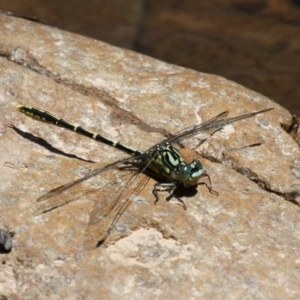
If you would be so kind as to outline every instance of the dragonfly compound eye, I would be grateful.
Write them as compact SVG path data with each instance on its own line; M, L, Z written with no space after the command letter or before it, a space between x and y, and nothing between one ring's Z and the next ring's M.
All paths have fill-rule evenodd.
M186 184L190 184L191 185L196 184L200 177L202 176L203 172L203 167L200 161L199 160L195 160L190 164L185 164L180 166L178 170L178 177L180 181Z
M196 180L197 180L202 176L204 169L203 171L203 166L201 162L199 160L195 160L190 164L191 168L191 171L190 176L193 181Z

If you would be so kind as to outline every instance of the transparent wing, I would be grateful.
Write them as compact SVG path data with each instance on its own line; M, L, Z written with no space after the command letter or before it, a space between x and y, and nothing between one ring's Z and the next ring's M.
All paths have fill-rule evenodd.
M36 215L48 211L72 201L76 200L88 195L90 200L94 200L94 205L89 215L89 222L86 229L84 243L84 247L89 250L94 249L106 239L118 220L130 205L138 196L143 189L150 178L141 173L141 163L135 162L136 158L130 158L113 163L90 173L86 176L77 180L54 189L42 196L38 200L41 204L34 214ZM102 173L101 180L96 176Z
M90 212L89 219L85 234L84 246L86 250L91 250L95 248L105 240L120 218L133 201L134 203L138 196L144 188L150 178L144 174L137 172L128 177L121 187L120 182L112 181L101 190L101 201L96 202Z
M203 132L205 132L211 135L215 132L221 129L226 125L233 123L237 121L252 117L255 115L272 110L274 108L270 108L243 115L237 117L227 118L228 115L228 111L223 112L220 114L198 125L191 127L189 127L163 140L159 145L163 145L166 143L177 143ZM156 147L156 145L148 149L150 150Z
M84 183L88 180L93 178L98 175L116 167L137 158L130 157L125 159L114 162L103 167L95 170L91 172L87 175L72 182L65 184L54 189L48 192L39 198L38 197L37 202L43 202L34 213L34 216L44 212L48 211L72 201L80 198L88 194L93 193L97 191L97 189L88 188L84 188Z

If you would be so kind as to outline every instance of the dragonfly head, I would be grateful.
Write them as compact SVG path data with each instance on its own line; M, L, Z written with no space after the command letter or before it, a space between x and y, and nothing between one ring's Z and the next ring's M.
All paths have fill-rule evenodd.
M178 176L177 180L182 183L186 186L190 186L195 185L199 182L198 181L203 174L204 172L202 163L198 160L193 160L192 163L188 164L185 163L180 165L178 169Z

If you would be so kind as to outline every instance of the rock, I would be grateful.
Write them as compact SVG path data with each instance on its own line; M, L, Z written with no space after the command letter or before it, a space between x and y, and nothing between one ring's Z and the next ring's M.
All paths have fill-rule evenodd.
M12 247L13 246L12 241L9 234L6 230L0 229L0 251L6 253L10 251L11 251Z
M148 1L139 30L142 34L138 36L135 50L164 61L208 73L218 74L263 94L274 100L295 114L300 115L300 104L299 73L300 63L299 53L300 43L296 36L300 36L299 27L300 14L299 1L286 1L282 0L274 1L253 1L229 0L195 1Z
M201 73L166 63L100 42L27 21L0 16L1 118L1 227L15 228L14 250L5 256L6 262L1 269L2 294L8 297L37 298L51 297L79 299L112 298L138 298L144 294L166 299L180 295L184 298L240 298L240 294L255 298L299 298L299 200L300 156L298 143L279 125L293 122L290 113L262 95L220 77ZM104 176L99 176L91 183L86 182L84 193L93 185L95 193L41 215L33 216L39 204L35 200L49 190L82 177L92 170L127 156L120 151L59 128L30 119L19 113L13 105L17 103L35 106L138 149L144 150L184 128L201 123L228 109L231 117L274 106L273 111L227 126L195 149L182 151L187 160L194 156L200 159L211 178L213 187L220 195L211 194L203 184L191 195L182 195L188 210L176 201L165 202L168 193L160 193L160 200L154 206L153 179L148 180L133 204L122 214L110 235L100 247L92 251L83 250L83 242L90 211L94 204L105 200L111 191L99 189L109 180ZM190 149L197 146L197 139L187 140L185 146Z
M293 115L292 123L290 124L281 124L282 126L296 142L300 145L300 117Z
M293 114L300 115L299 62L299 39L295 38L300 35L299 28L300 13L299 6L300 0L289 1L283 0L272 1L262 0L222 0L200 1L196 0L184 1L141 1L133 0L121 1L90 1L86 3L83 10L81 2L72 2L72 11L67 3L55 2L46 2L42 0L28 1L24 7L22 0L2 1L1 9L11 11L20 16L32 18L62 29L92 37L120 47L125 47L170 63L194 69L203 72L217 74L263 94L290 110Z

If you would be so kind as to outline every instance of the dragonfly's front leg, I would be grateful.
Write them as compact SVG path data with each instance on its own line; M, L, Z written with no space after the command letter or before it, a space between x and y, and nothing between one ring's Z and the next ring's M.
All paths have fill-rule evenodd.
M169 192L169 196L167 197L167 201L168 201L173 197L183 204L184 209L186 210L186 206L183 200L175 195L173 192L178 187L178 183L174 182L165 182L161 183L157 182L154 186L152 192L156 198L155 203L156 204L159 200L158 192L165 191ZM159 187L165 188L163 189L159 189Z
M208 188L209 192L216 195L217 196L220 194L217 191L213 190L211 180L209 174L204 171L201 177L207 177L209 182L209 184L208 184L205 182L198 182L197 185L204 185Z

